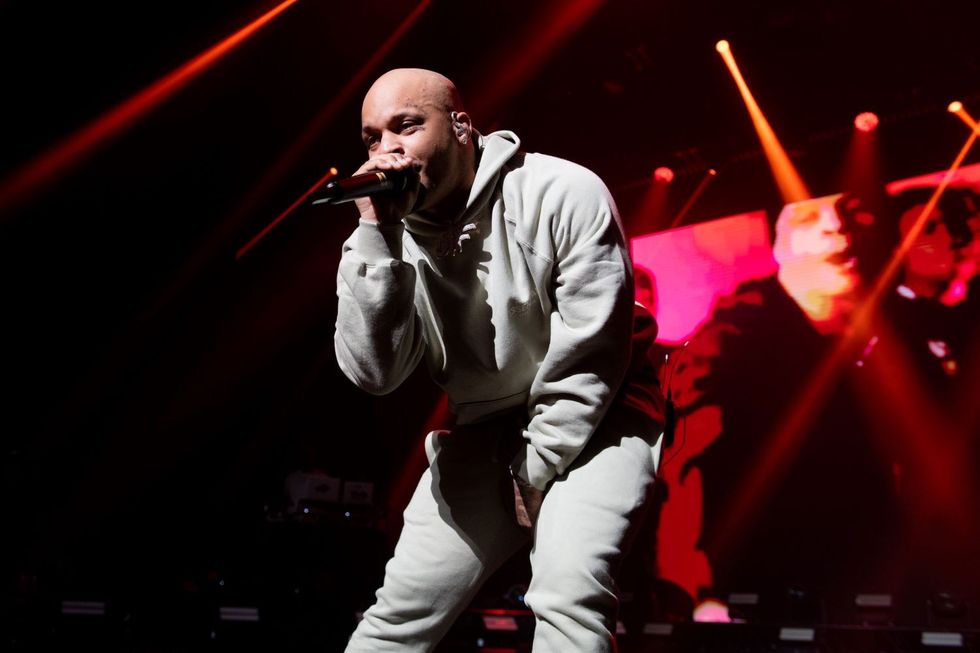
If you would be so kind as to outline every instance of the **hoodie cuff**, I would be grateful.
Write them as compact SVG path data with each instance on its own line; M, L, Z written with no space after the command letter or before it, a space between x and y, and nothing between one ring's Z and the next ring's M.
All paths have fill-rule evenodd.
M402 260L402 238L405 227L403 223L384 225L379 223L360 220L357 230L357 248L358 252L368 264L377 264L391 259Z
M547 486L556 475L556 469L545 461L531 444L527 443L514 459L511 465L512 472L530 485L541 491L545 491Z

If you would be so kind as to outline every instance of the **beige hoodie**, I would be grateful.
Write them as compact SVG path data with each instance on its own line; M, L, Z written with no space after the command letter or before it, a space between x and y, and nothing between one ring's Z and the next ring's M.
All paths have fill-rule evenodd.
M634 307L631 266L616 207L605 185L594 173L576 164L546 155L518 153L520 142L512 132L497 132L480 138L481 158L466 210L450 225L433 224L416 215L407 216L403 224L384 226L362 222L344 245L338 276L338 314L334 345L341 370L360 388L379 395L392 391L406 378L424 356L434 379L447 393L460 424L476 422L522 405L527 410L526 446L513 463L520 476L542 490L554 476L563 473L586 444L612 402L629 364L631 326Z

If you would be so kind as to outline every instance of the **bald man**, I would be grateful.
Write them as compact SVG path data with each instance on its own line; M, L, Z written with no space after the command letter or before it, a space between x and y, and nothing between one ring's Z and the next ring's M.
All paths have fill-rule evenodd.
M490 574L531 538L531 582L525 599L536 618L534 651L614 651L617 604L613 577L626 540L642 511L656 471L662 427L662 397L647 373L628 376L634 306L631 267L616 207L601 179L578 165L549 156L520 152L518 136L505 130L484 136L476 131L451 80L431 71L399 68L377 79L362 105L362 136L369 158L358 171L411 170L414 181L404 193L358 199L359 224L344 246L338 276L339 303L334 345L340 367L355 384L368 392L385 395L404 381L422 359L450 399L456 426L426 436L427 467L404 514L404 527L374 605L368 609L350 641L348 651L431 651Z

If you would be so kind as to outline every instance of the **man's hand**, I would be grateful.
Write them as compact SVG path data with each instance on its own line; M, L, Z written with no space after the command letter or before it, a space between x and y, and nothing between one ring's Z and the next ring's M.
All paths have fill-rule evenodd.
M537 520L545 493L529 484L516 474L512 473L515 513L518 525L526 530L532 530Z
M385 224L396 224L409 214L417 201L420 189L419 181L416 177L406 191L388 195L378 195L356 199L355 203L360 214L360 218L367 221ZM410 156L398 153L389 153L376 156L365 162L353 175L377 171L419 169L421 164Z

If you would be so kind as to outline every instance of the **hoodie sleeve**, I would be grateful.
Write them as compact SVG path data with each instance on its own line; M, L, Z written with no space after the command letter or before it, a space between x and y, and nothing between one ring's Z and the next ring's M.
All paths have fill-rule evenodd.
M603 418L621 384L629 364L634 301L630 261L616 207L606 187L598 177L581 167L570 173L557 178L547 188L542 206L542 226L550 220L554 257L551 297L550 338L548 349L533 381L529 399L529 422L524 433L526 445L512 464L516 474L542 491L555 475L562 474L580 453Z
M402 237L405 225L380 225L362 221L343 247L337 279L338 311L334 340L336 356L340 367L346 376L359 387L373 394L386 394L397 388L412 372L422 357L424 346L414 302L415 268L402 261Z

